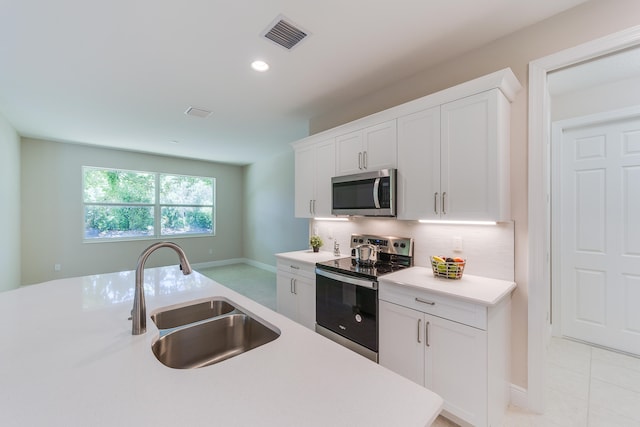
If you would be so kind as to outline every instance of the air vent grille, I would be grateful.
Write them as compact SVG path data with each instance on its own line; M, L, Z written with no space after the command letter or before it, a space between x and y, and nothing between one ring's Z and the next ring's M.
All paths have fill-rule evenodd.
M308 36L308 33L297 27L284 17L278 17L263 34L264 37L289 50L291 49Z

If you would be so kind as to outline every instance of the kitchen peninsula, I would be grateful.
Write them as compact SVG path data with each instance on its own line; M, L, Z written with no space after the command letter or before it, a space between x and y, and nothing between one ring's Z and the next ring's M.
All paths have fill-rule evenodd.
M65 279L25 287L0 294L0 422L5 426L46 425L50 426L209 425L240 426L429 426L442 409L442 399L430 391L320 336L298 324L197 273L185 276L174 266L145 270L145 290L148 316L162 308L204 298L219 297L227 298L247 313L280 331L280 336L271 342L219 363L199 369L173 369L160 364L150 347L159 334L155 324L148 318L146 335L132 336L130 317L135 272L130 271Z

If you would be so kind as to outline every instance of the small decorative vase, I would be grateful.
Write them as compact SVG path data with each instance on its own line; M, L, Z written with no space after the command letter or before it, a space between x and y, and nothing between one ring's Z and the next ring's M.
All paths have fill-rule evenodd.
M312 247L314 253L315 252L319 252L319 247Z

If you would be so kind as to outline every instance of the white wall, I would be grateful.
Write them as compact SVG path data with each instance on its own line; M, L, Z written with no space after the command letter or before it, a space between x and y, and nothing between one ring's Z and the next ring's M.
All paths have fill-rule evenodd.
M20 224L21 220L20 211L20 139L16 132L5 118L0 114L0 198L2 206L0 210L0 223L2 227L2 237L0 245L0 291L17 288L20 284L20 267L21 263L20 250Z
M304 249L308 246L308 220L294 218L294 156L293 149L285 152L245 167L244 212L244 257L250 260L273 267L275 272L275 253Z
M138 256L153 240L117 242L83 243L82 176L81 169L83 165L215 177L217 189L216 200L216 235L211 237L175 238L171 239L183 247L191 263L198 263L242 257L242 232L243 168L238 166L146 154L81 145L29 139L22 139L21 150L21 184L13 183L14 188L22 188L22 284L32 284L59 278L135 269ZM147 266L155 266L177 264L177 258L171 250L160 250L149 258ZM61 264L62 268L60 272L54 272L54 264ZM18 248L20 244L16 243L11 247Z
M588 88L551 97L551 120L555 121L578 117L640 105L640 76L632 78L615 81Z
M539 285L527 283L528 263L528 241L527 142L528 65L531 61L600 37L637 25L640 14L640 3L636 0L592 0L577 7L526 28L452 60L431 68L383 89L342 106L335 106L325 114L313 118L310 122L310 133L316 133L410 100L418 98L509 66L524 86L512 105L511 124L511 207L512 217L515 222L515 276L518 287L512 297L512 383L527 388L528 287Z

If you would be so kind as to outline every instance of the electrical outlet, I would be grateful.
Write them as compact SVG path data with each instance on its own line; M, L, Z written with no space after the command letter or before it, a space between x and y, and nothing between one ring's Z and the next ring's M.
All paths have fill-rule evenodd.
M54 271L58 272L61 271L61 264L57 263L55 264L54 265Z

